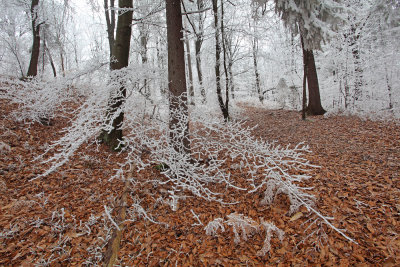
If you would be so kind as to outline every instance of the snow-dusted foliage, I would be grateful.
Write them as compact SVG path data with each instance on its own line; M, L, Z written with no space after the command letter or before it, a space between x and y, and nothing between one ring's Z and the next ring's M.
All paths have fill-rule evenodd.
M320 49L322 43L329 39L334 33L333 29L335 29L339 21L341 20L340 13L343 6L338 3L338 1L330 0L311 0L307 1L297 0L275 0L275 7L277 12L281 17L287 27L289 27L292 32L296 34L300 31L304 40L305 48L308 49Z
M224 232L225 230L225 228L223 224L224 222L222 218L217 218L212 221L210 221L204 229L205 230L207 235L213 235L213 236L217 235L218 230L221 229L221 232Z
M28 81L23 81L15 79L10 79L4 78L0 80L0 98L6 99L11 103L17 104L20 107L14 111L14 119L18 121L31 122L37 122L45 124L49 124L54 117L55 111L59 109L63 102L67 101L73 93L73 89L67 85L64 81L54 79L54 80L45 81L38 79L32 79Z
M222 233L225 232L224 224L232 227L232 230L235 236L234 241L237 244L239 244L241 240L246 241L248 240L248 237L260 232L265 231L265 236L264 243L262 249L257 252L257 256L264 256L271 248L271 239L274 232L279 239L282 243L284 236L284 232L273 224L274 223L264 221L261 217L261 223L257 222L251 218L237 213L232 213L227 216L227 220L225 221L221 218L217 218L212 221L210 221L204 229L207 235L215 236L220 229Z
M96 138L102 130L109 131L112 129L112 118L116 117L125 109L124 105L113 113L108 113L108 106L113 104L111 99L117 99L121 93L119 89L122 85L128 92L128 97L133 95L137 97L137 88L140 83L141 79L146 78L150 80L155 77L155 72L148 69L129 67L117 71L113 71L110 75L110 82L106 85L100 86L97 88L93 88L84 102L75 112L75 117L72 121L72 125L65 129L65 133L60 139L53 142L45 152L39 159L43 158L46 153L55 153L51 156L43 161L45 163L50 163L50 168L42 175L46 175L52 172L69 160L79 147L86 143L96 142ZM110 99L110 95L115 96Z
M67 76L60 78L51 78L43 79L38 77L30 79L24 80L8 77L0 77L0 99L4 99L8 100L10 104L17 104L18 108L13 111L14 120L29 123L38 122L44 124L50 124L56 113L63 110L63 104L69 101L73 101L78 102L80 97L85 97L85 92L81 90L79 86L81 82L88 78L93 74L99 71L106 64L93 60L87 63L90 67L80 71L72 72Z
M264 230L266 234L266 235L262 249L257 252L257 255L260 256L265 256L266 253L271 249L271 245L270 243L272 236L272 235L274 232L282 243L284 236L284 232L273 224L274 223L266 222L262 219L261 218L261 223L260 225Z
M253 235L254 233L258 232L259 228L259 226L257 222L256 222L252 219L241 214L236 213L232 213L227 216L228 220L226 222L227 225L231 226L235 236L234 242L237 244L239 243L241 239L245 241L247 241L249 235Z
M124 122L123 128L129 131L121 142L121 146L126 153L125 161L111 178L118 178L125 179L128 172L134 169L141 170L145 168L154 167L160 170L160 175L156 175L148 181L154 184L164 184L170 188L168 192L173 200L185 191L191 192L195 196L211 201L234 204L237 200L229 194L230 190L246 193L264 192L264 198L261 204L271 204L276 195L282 193L287 195L291 203L289 214L296 211L303 205L322 222L342 235L350 241L355 242L330 223L330 218L325 217L313 207L313 196L307 192L307 188L302 187L297 183L310 178L306 173L312 166L304 157L304 153L308 152L308 148L301 144L292 148L288 147L284 148L253 137L250 128L246 128L241 122L235 121L223 123L222 119L208 120L209 116L195 116L195 111L190 121L190 153L183 153L176 149L170 139L168 123L162 115L156 116L152 109L143 106L135 112L130 113ZM66 134L52 145L47 152L57 152L44 161L51 163L51 167L44 175L48 174L66 162L84 142L94 141L99 132L107 126L104 121L107 108L96 101L105 101L106 97L102 98L92 96L82 107L72 125L65 130ZM239 240L239 232L242 231L242 238L246 239L246 235L253 231L245 225L253 225L252 221L232 215L229 219L229 224L236 230L236 240ZM239 183L233 177L228 166L239 169L246 177L246 182ZM221 221L217 221L207 227L207 232L211 234L221 229ZM187 127L187 118L181 118L181 127ZM177 209L177 203L173 203L172 208ZM233 161L241 163L234 166ZM127 109L127 104L122 108ZM177 132L183 133L182 129Z
M400 46L398 40L400 34L399 27L400 8L385 1L375 1L377 2L348 0L343 2L347 5L346 12L346 18L341 24L340 29L333 37L330 43L324 46L322 56L325 60L320 59L321 69L321 87L326 89L327 95L321 94L326 100L326 105L330 105L332 112L341 112L370 117L374 119L396 117L400 116L399 106L400 86L400 67L398 63L400 59Z
M230 189L253 192L264 190L271 198L280 193L287 193L292 203L291 212L295 212L300 205L297 196L311 205L312 197L295 183L310 178L306 175L291 175L291 171L304 171L313 166L301 156L308 151L306 146L300 145L290 148L282 148L276 145L254 138L251 133L251 129L246 127L240 121L225 123L217 119L209 121L208 116L197 116L193 113L190 122L190 153L180 153L181 149L176 149L176 142L170 140L170 130L168 122L162 119L153 118L141 112L135 112L125 122L124 128L129 129L129 133L124 138L122 145L128 153L125 164L118 172L115 177L123 175L123 169L127 169L131 166L135 166L140 170L152 166L158 166L163 176L156 178L153 182L172 185L172 192L188 190L195 195L206 199L232 203L237 201L226 197L216 190L216 184ZM241 171L248 174L247 184L238 184L231 176L227 163L235 161L241 162ZM179 127L186 127L188 120L187 116L181 115ZM183 134L181 130L174 128L178 133Z
M302 187L298 183L311 177L305 173L313 166L304 157L304 153L308 153L308 148L302 144L292 147L283 147L258 139L253 136L250 128L246 128L242 122L236 121L225 123L220 119L209 120L210 116L194 116L199 113L194 112L190 122L190 152L184 153L175 147L182 145L171 142L169 123L163 116L156 116L153 109L138 105L138 110L132 111L121 126L128 131L120 145L126 153L125 161L110 179L118 178L125 179L127 173L134 169L140 171L146 168L153 167L160 170L161 175L157 175L148 181L155 184L164 184L170 188L168 192L173 200L185 191L206 200L233 204L237 202L233 195L228 194L231 190L246 193L264 192L264 199L261 204L271 204L276 195L283 193L287 195L291 203L289 214L297 211L299 207L304 206L327 224L350 240L343 232L333 226L326 217L313 208L313 196L307 192L307 188ZM82 106L71 126L65 129L65 135L51 145L47 152L55 153L43 161L52 164L47 172L41 175L47 175L66 162L83 143L94 142L100 131L107 128L107 106L104 102L109 99L103 95L93 94ZM240 169L246 177L245 183L239 183L231 174L229 167ZM179 127L187 128L188 116L181 115ZM126 101L125 105L117 112L127 111L127 103L140 99L138 95L131 91L137 98ZM120 83L125 82L124 86L129 89L129 81L122 79ZM183 134L185 130L173 128L178 133ZM233 162L239 162L238 167L234 167ZM177 209L177 203L173 203L172 208ZM235 224L235 230L242 226Z

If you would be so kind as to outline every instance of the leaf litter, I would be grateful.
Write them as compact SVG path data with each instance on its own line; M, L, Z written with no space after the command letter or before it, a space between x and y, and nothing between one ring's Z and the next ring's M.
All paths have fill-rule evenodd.
M298 112L242 107L248 126L259 126L253 130L254 135L270 140L274 140L283 146L305 142L312 152L304 156L312 163L322 168L312 169L312 179L302 181L316 198L315 203L319 211L333 217L332 224L355 240L358 244L350 242L318 220L304 207L290 215L290 201L284 194L274 198L272 206L259 205L263 200L263 194L241 194L239 204L229 205L205 201L185 192L174 199L169 198L168 187L145 182L156 175L160 175L160 170L150 168L135 174L137 182L127 185L117 180L109 180L113 170L118 168L123 159L121 154L110 154L104 146L85 145L67 164L48 176L28 182L45 171L47 166L40 164L33 159L45 151L46 144L60 136L59 131L69 123L68 117L58 117L51 127L33 123L28 130L26 125L12 121L7 115L17 107L0 100L1 111L0 124L1 148L0 181L0 265L49 265L53 266L100 265L104 262L107 249L112 242L116 219L121 228L121 241L116 264L132 266L163 266L178 265L182 266L221 265L226 266L245 265L330 265L351 266L355 265L390 266L400 261L400 180L400 126L394 122L376 122L355 117L335 116L326 117L320 116L301 122ZM265 231L250 231L245 240L238 241L231 227L212 235L207 235L204 227L214 220L228 221L231 215L236 213L256 225L268 222L285 235L281 241L276 235L268 236L270 244L267 251L264 246ZM241 177L239 162L230 162L232 176ZM119 222L121 210L125 210L126 220ZM124 193L130 195L125 205L123 199ZM266 253L256 253L264 248Z

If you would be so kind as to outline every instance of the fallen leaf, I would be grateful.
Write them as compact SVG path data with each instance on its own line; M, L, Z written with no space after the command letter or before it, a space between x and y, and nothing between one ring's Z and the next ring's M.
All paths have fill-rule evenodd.
M289 221L294 221L302 217L303 215L303 213L302 212L298 212L294 215L293 215Z

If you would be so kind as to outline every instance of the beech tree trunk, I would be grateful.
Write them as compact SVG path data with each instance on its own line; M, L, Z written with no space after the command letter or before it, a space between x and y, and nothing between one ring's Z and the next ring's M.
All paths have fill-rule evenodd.
M303 80L302 97L302 120L306 120L306 116L307 96L306 92L307 78L307 64L308 66L307 59L308 59L307 57L303 57Z
M202 40L198 39L200 38L198 36L195 42L195 46L196 62L196 66L198 79L199 81L200 91L202 98L202 103L204 104L206 101L206 94L205 89L203 85L203 77L201 63L201 52Z
M40 24L38 21L38 14L39 0L32 0L30 12L31 12L31 20L32 28L33 42L31 54L30 62L27 74L28 77L33 77L37 76L37 71L39 58L40 50Z
M360 100L362 96L363 76L363 70L361 66L360 57L360 48L359 43L360 35L357 31L357 27L356 25L352 25L351 27L348 35L344 36L349 39L349 44L350 46L354 64L354 78L355 76L354 84L353 105L354 105L356 101ZM362 30L362 25L361 28Z
M304 42L301 36L301 41L304 61L306 65L307 70L306 75L307 73L308 95L309 93L308 99L307 114L312 115L322 115L326 113L322 106L320 97L319 86L316 67L314 58L313 51L304 49Z
M235 98L235 94L234 77L232 67L233 66L232 55L230 55L228 59L228 72L230 79L230 86L231 96L233 100ZM229 49L228 50L229 52Z
M229 121L229 112L223 101L221 90L220 75L220 58L221 48L219 38L219 23L218 8L218 4L217 0L212 0L214 17L215 37L215 41L216 53L215 57L216 57L215 67L216 81L216 87L218 102L223 115L225 121Z
M115 0L110 0L110 5L108 4L108 0L104 0L104 10L106 21L107 29L107 33L109 46L110 66L111 69L112 50L114 45L115 38L114 36L115 26L115 10L113 9L115 5Z
M255 76L255 83L256 89L259 99L260 102L263 103L264 97L263 98L263 93L261 92L260 79L260 75L258 69L257 53L258 51L258 41L256 37L254 37L253 40L253 47L252 45L253 51L253 61Z
M145 25L141 24L139 26L140 52L140 54L142 61L143 65L145 65L148 61L147 52L148 48L147 47L149 38L149 34L148 29ZM144 79L143 86L140 90L141 94L143 89L144 91L143 95L147 98L151 97L150 96L150 90L148 84L147 79Z
M228 117L224 119L227 120L229 119L229 113L228 113L229 109L229 95L230 83L231 83L230 79L228 75L228 70L226 62L227 62L226 55L226 44L225 40L226 40L225 36L224 17L224 7L223 0L221 0L221 34L223 49L223 64L225 76L225 107L226 111L228 114Z
M199 82L200 91L202 98L203 105L206 101L206 93L205 89L203 85L203 77L201 63L201 48L203 43L204 37L204 21L205 19L201 11L198 15L199 26L198 31L195 32L196 36L195 44L196 66L197 70L197 74ZM203 10L204 8L204 1L202 0L197 0L197 4L198 10Z
M188 70L189 86L190 105L195 105L194 98L195 97L194 90L193 76L192 69L191 53L190 46L190 42L189 38L187 34L185 34L186 55L187 61Z
M187 94L186 93L185 58L182 21L182 16L180 0L166 0L167 39L168 47L168 86L169 90L170 112L169 126L170 132L170 140L175 150L179 153L190 153L189 127L187 118L188 114ZM182 120L186 120L186 124L182 128Z
M234 77L233 72L232 66L233 68L233 63L234 55L235 51L237 51L236 46L234 52L232 49L233 44L232 37L232 32L228 32L227 34L226 30L223 37L224 45L224 52L226 57L227 65L227 70L229 77L229 83L232 100L233 99L235 98Z
M51 67L53 72L53 76L56 77L57 75L57 74L54 62L51 55L50 51L46 44L46 39L44 34L43 43L43 47L44 53L46 52L48 56Z
M132 11L125 11L118 16L116 35L112 52L112 56L115 60L110 63L111 70L118 70L128 66L131 34ZM119 143L123 136L121 127L124 117L124 112L120 112L116 118L112 122L112 130L108 132L104 130L99 138L113 150L117 150ZM126 96L126 88L121 87L117 93L111 96L108 118L111 118L114 113L124 104ZM119 0L119 8L133 8L132 0Z

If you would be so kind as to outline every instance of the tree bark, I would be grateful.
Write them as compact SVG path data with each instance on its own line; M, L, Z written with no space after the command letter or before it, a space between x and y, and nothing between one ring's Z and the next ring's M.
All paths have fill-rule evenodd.
M226 56L226 44L225 40L226 40L225 36L224 17L224 7L223 0L221 0L221 35L223 47L223 64L225 76L225 108L228 114L229 114L229 97L230 79L228 75L228 70L226 62L227 61Z
M312 50L308 50L304 49L304 42L301 36L301 41L303 53L303 57L305 60L307 70L307 74L308 94L309 94L308 99L307 113L310 115L322 115L326 113L322 106L320 96L318 79L314 56Z
M115 5L115 0L110 0L110 5L108 5L108 0L104 0L104 9L106 21L107 29L107 33L109 46L110 66L110 70L111 68L112 50L114 45L115 37L114 38L115 24L115 10L113 9Z
M215 44L216 56L215 54L216 60L215 65L216 83L216 87L218 102L223 115L225 121L229 121L229 114L228 109L226 109L224 102L222 98L220 79L220 58L221 48L219 38L219 22L218 9L218 5L217 0L212 0L214 17L215 37Z
M145 25L141 24L139 25L139 29L140 49L140 55L142 60L142 64L144 65L148 62L147 51L148 50L147 47L149 37L148 34L148 30ZM140 91L143 89L144 89L144 96L147 98L151 97L150 96L150 92L149 87L147 81L147 79L144 79L143 86L143 87Z
M202 95L202 104L206 103L206 93L205 89L203 85L203 77L201 63L201 49L204 38L204 18L202 13L201 12L198 14L199 26L198 31L196 31L195 49L197 73L199 82L201 97ZM202 0L197 0L197 4L198 10L203 10L204 8L204 1Z
M256 89L259 99L260 102L263 103L264 97L263 98L263 94L261 91L260 81L260 77L258 69L257 55L258 47L258 41L256 37L254 37L253 40L253 47L252 45L253 51L253 61L255 76L255 83Z
M188 34L186 32L185 37L186 54L188 70L189 86L189 91L190 103L191 105L195 105L194 98L195 97L194 90L193 76L192 69L191 53L190 46L190 42ZM187 27L187 24L185 24L185 27Z
M46 44L46 39L44 34L43 42L43 46L44 52L48 52L47 53L51 67L53 72L53 76L56 77L57 75L57 74L54 62L51 55L50 51Z
M188 110L186 89L185 62L185 56L183 38L182 16L180 0L166 0L167 37L168 49L168 71L170 111L169 127L170 133L170 141L172 144L175 151L183 154L190 153L189 127L188 118Z
M224 48L226 55L228 64L227 64L230 86L230 90L232 99L236 98L235 97L234 79L233 70L232 71L233 64L234 52L232 49L233 42L232 41L232 33L229 33L229 35L225 32L223 39L226 47Z
M33 42L31 54L30 62L27 74L28 77L33 77L37 76L37 71L39 58L40 50L40 24L38 21L38 16L39 0L32 0L30 12L31 12L31 22L32 26Z
M307 78L307 64L308 66L307 59L308 59L307 57L303 57L303 80L302 97L302 120L306 120L306 110L307 96L306 92Z
M355 75L354 84L353 105L354 105L356 101L360 100L362 96L363 74L363 70L361 66L360 57L360 52L359 41L360 35L357 31L357 25L352 24L350 28L349 34L345 34L345 38L349 40L349 44L353 58L354 66L354 77Z
M132 11L125 11L121 14L119 14L117 23L116 36L112 52L112 56L115 60L112 61L110 65L112 70L118 70L128 66L131 34ZM112 130L109 132L103 131L100 137L104 143L108 145L112 150L116 150L118 148L120 140L122 140L123 135L121 127L124 117L124 113L122 110L112 122ZM126 89L122 85L115 94L111 96L110 104L107 118L111 118L114 113L123 106L126 96ZM119 0L119 8L133 8L132 0Z
M201 97L202 95L202 102L203 104L206 103L206 93L205 89L203 85L203 77L201 63L201 52L202 40L199 39L199 37L196 37L195 46L196 64L197 74L199 82Z
M231 96L233 100L235 98L235 94L234 77L232 68L233 64L233 63L231 55L228 58L228 72L230 79L230 86ZM229 52L229 49L228 50Z
M65 77L65 71L64 56L62 47L60 47L60 53L59 51L60 56L60 60L61 66L62 76Z

